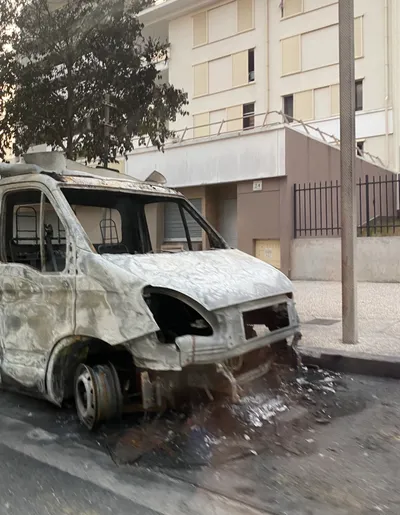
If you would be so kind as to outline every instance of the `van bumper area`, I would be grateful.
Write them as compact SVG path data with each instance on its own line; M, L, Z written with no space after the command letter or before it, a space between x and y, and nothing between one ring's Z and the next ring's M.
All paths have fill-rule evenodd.
M213 321L211 335L197 335L187 334L175 337L175 343L164 343L158 340L156 332L125 344L133 356L135 366L139 375L143 406L146 409L164 406L166 402L173 405L178 392L194 388L204 389L210 399L214 392L228 393L232 399L237 399L241 385L267 374L276 357L276 351L281 345L288 349L295 347L301 336L299 328L299 320L293 299L288 295L279 295L270 298L257 300L211 312L208 319Z
M234 402L239 401L241 388L268 373L282 350L289 352L293 365L297 365L296 345L301 338L301 334L298 330L292 331L291 335L286 339L283 333L267 343L259 344L256 348L240 354L236 352L227 352L223 356L219 354L216 362L201 364L190 364L178 370L165 370L139 369L143 409L162 409L167 406L175 407L181 395L191 389L203 390L212 401L215 394L222 394L229 397Z

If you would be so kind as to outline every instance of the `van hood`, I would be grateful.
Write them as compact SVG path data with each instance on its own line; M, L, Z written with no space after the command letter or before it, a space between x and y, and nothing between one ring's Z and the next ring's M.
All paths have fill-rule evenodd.
M188 252L136 255L125 254L121 255L102 254L103 258L129 272L149 286L174 290L194 300L210 311L292 292L293 288L291 281L279 270L268 264L238 250L232 249L193 252Z

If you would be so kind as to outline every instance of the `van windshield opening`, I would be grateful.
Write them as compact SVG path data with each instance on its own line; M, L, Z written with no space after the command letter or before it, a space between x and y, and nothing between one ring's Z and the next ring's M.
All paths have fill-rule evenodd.
M134 254L206 250L227 248L226 244L210 226L194 207L196 203L201 210L201 204L195 198L192 204L183 198L179 198L130 193L106 190L83 190L68 187L61 189L92 244L98 253L121 254L125 253Z

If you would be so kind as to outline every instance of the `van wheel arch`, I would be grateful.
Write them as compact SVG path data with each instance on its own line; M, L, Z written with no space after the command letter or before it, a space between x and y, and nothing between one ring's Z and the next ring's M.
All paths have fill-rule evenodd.
M132 363L132 372L134 368L133 355L123 346L113 346L104 341L85 336L71 336L62 339L54 346L48 361L45 379L46 381L46 397L53 403L60 407L65 400L73 398L74 394L74 382L76 370L80 364L96 365L109 362L114 363L121 361L121 357L126 364L129 358Z

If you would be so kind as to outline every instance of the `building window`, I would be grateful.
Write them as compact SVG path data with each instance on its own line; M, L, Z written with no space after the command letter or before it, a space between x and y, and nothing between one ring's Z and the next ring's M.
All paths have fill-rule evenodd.
M284 114L289 118L288 122L293 120L294 112L294 96L292 95L287 95L283 97L283 110Z
M193 118L194 132L193 134L194 138L206 137L210 135L210 116L208 112L206 113L202 113L194 115Z
M303 11L303 0L280 0L281 17L283 18L297 15L302 13Z
M281 75L283 76L297 73L301 71L302 67L301 57L302 53L302 35L296 35L281 40Z
M254 12L253 14L254 9L253 0L237 0L236 4L237 6L237 31L238 33L253 29L254 27Z
M251 48L248 52L248 82L250 83L255 81L255 50Z
M363 109L363 80L357 80L355 83L355 110L358 111L362 111Z
M164 241L168 242L184 241L186 240L186 236L185 229L182 218L182 214L180 210L177 202L165 202L164 207ZM194 241L201 241L202 237L202 228L198 223L190 214L185 212L185 217L191 240ZM201 213L202 211L202 198L188 199L196 209Z
M198 14L193 17L193 45L194 47L206 44L207 42L207 24L208 20L206 11L205 11Z
M356 145L357 147L356 151L356 155L359 157L363 157L364 155L364 146L365 142L363 141L357 141Z
M243 107L243 129L247 129L254 128L255 124L255 116L254 118L255 110L255 104L254 102L252 103L244 104Z
M207 62L205 63L201 63L193 66L194 74L193 78L194 82L193 91L195 97L209 94L209 63Z

